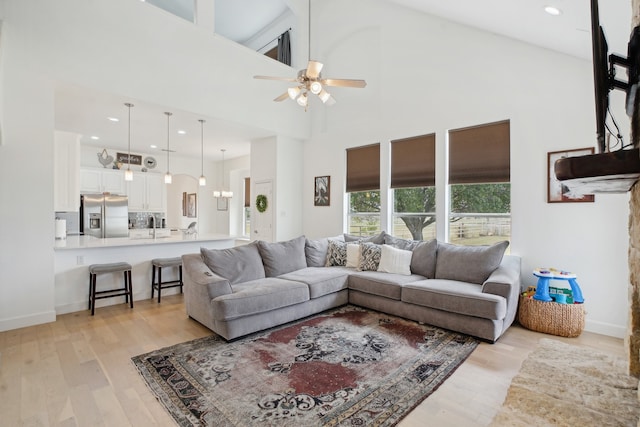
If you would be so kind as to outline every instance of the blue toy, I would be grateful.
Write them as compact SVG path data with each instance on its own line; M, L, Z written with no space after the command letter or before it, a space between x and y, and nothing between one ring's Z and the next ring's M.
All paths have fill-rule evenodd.
M548 302L553 300L549 294L549 280L566 280L569 282L573 295L573 299L574 303L583 303L584 301L580 288L576 280L576 275L572 273L552 268L538 268L533 271L534 276L538 277L538 282L536 292L532 299Z

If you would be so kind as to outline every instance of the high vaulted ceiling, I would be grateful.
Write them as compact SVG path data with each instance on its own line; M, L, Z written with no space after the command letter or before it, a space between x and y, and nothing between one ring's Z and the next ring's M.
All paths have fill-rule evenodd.
M386 0L422 13L432 14L460 23L591 61L590 0ZM61 86L56 93L56 129L81 133L83 144L126 150L126 109L124 102L133 102L137 106L132 110L133 124L143 123L143 118L158 124L153 126L136 126L133 131L136 141L149 141L135 150L161 153L166 146L166 117L162 112L171 110L171 106L158 106L134 100L123 100L110 94L91 92L74 86ZM172 124L174 131L185 130L184 135L172 134L172 149L178 149L180 156L200 157L200 118L207 120L205 135L207 146L205 157L220 160L220 148L227 148L227 158L248 154L251 139L268 136L264 130L248 128L187 112L173 111ZM241 43L266 27L287 9L287 3L295 0L216 0L216 30L220 35ZM631 0L600 0L600 22L608 39L609 51L626 55L626 46L629 38L631 17ZM193 0L146 0L150 7L160 7L187 20L193 12ZM562 13L557 16L548 15L543 8L549 5L557 7ZM118 116L121 120L117 126L107 120L106 116ZM159 147L154 150L148 146L153 143ZM90 136L101 138L93 141Z

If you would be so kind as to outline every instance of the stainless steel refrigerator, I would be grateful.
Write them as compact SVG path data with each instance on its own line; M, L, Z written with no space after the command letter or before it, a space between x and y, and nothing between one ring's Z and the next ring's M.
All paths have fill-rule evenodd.
M110 194L83 194L81 198L80 218L81 222L81 229L84 234L94 236L99 238L122 237L128 237L128 200L127 196Z

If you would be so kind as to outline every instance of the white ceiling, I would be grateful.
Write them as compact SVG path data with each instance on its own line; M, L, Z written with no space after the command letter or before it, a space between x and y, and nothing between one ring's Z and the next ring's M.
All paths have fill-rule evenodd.
M170 145L179 155L200 157L200 118L205 119L205 157L220 160L220 148L227 148L226 159L249 154L250 139L269 136L264 130L248 128L187 112L172 110L170 106L159 106L71 86L61 86L56 94L56 129L81 133L81 143L123 150L127 148L126 108L123 102L132 102L132 151L155 152L148 146L155 141L157 154L162 155L167 139L165 111L172 111ZM420 12L436 15L457 22L585 59L591 60L590 11L590 0L387 0ZM285 0L216 0L216 31L234 41L243 42L261 30L286 10ZM610 51L626 55L626 46L629 38L631 22L631 0L600 0L600 23L604 28ZM146 0L171 12L172 2L177 9L176 13L189 14L187 4L193 5L193 0ZM546 5L555 6L563 12L558 16L552 16L543 11ZM111 115L122 120L115 124L106 119ZM178 129L186 130L186 135L175 134ZM99 140L92 140L90 136L99 136Z

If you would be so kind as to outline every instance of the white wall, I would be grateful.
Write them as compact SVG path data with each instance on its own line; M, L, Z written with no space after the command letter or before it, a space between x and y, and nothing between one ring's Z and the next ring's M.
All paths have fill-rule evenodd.
M311 237L335 235L343 231L345 148L378 142L383 146L382 172L387 171L389 140L436 132L438 208L440 226L444 224L445 162L446 130L507 119L511 120L512 253L522 256L522 278L525 285L536 284L531 272L535 267L552 266L576 272L586 300L587 330L623 337L626 328L628 307L627 229L628 195L597 195L595 203L546 204L547 152L574 148L595 147L595 127L592 70L589 62L483 32L378 1L357 0L346 2L331 0L322 3L316 25L320 27L323 62L327 76L367 79L367 89L333 89L338 104L328 109L314 103L313 137L305 146L304 183L312 182L314 176L331 174L332 194L330 207L313 207L312 189L306 187L303 196L304 232ZM612 106L620 123L627 124L621 102L613 97ZM388 176L383 174L381 187L388 187ZM444 227L438 226L439 238L444 240ZM351 18L357 14L361 16L356 26Z
M2 142L0 149L0 279L4 285L0 289L0 331L54 320L54 273L53 168L54 94L57 84L73 84L154 104L172 106L177 109L302 137L308 134L309 117L288 102L273 106L274 86L252 78L254 74L279 75L292 69L269 59L161 10L138 1L124 0L99 1L71 0L44 2L33 0L6 0L0 3L0 17L2 21L0 91ZM201 221L207 230L216 228L215 217L208 223ZM251 99L251 102L233 102L234 99Z

